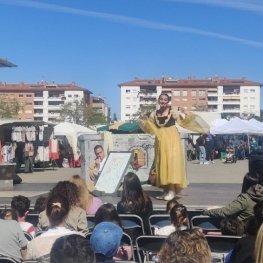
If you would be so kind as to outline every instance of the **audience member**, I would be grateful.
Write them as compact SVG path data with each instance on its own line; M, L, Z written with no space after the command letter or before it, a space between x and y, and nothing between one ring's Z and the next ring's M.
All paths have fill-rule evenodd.
M263 188L261 180L258 174L253 172L250 172L245 175L243 182L242 188L242 192L236 199L226 206L221 208L207 210L202 214L214 217L220 217L225 218L228 216L235 216L236 218L242 226L244 228L246 222L249 217L254 216L253 208L258 202L263 201Z
M178 205L173 206L170 212L171 225L163 227L159 229L155 228L155 235L163 235L167 236L174 232L175 231L182 230L186 229L186 226L182 225L187 222L187 211L186 207L180 204Z
M173 206L178 205L179 204L176 199L178 197L176 197L167 202L166 207L166 214L170 214L170 212Z
M202 164L209 164L206 160L206 151L205 146L204 148L205 142L204 135L200 134L199 138L196 140L197 144L199 147L199 163Z
M36 201L34 207L34 213L39 213L39 214L45 210L46 208L46 201L47 197L40 196Z
M85 210L86 212L86 214L94 215L98 209L103 203L102 202L99 198L91 196L89 192L85 182L81 176L77 175L73 175L69 180L71 182L77 185L79 192L80 198L79 196L79 201L78 206Z
M90 242L95 252L96 258L96 262L109 262L114 263L113 257L116 253L118 249L120 246L121 239L123 235L123 232L121 228L115 224L110 222L104 222L97 224L93 231L90 240Z
M60 237L65 235L78 234L78 232L69 230L65 226L65 220L69 214L70 208L70 204L67 198L61 195L54 195L48 199L46 210L46 214L49 221L49 226L50 228L39 236L35 238L29 243L28 247L28 251L27 258L35 260L45 255L50 254L51 248L56 239Z
M50 263L94 263L96 262L95 257L94 251L90 243L85 237L78 235L73 234L68 236L63 236L57 239L54 243L51 250L50 255Z
M125 175L123 183L123 189L121 201L117 205L117 210L119 214L135 214L141 217L144 225L145 233L149 235L151 234L150 228L148 220L151 215L152 215L153 211L153 207L152 202L150 197L144 193L142 189L141 184L137 175L131 172L130 172ZM134 240L143 233L137 229L131 229L129 230L125 230L130 237Z
M83 209L77 206L77 203L79 199L79 193L78 189L76 185L68 181L61 181L51 190L48 197L47 198L47 202L48 204L50 198L51 198L55 195L62 195L66 197L69 202L70 206L70 210L68 215L65 221L65 227L71 230L79 231L85 234L88 232L88 228L87 224L86 213ZM49 229L49 221L47 216L46 211L40 212L38 225L37 227L38 231L45 230Z
M14 209L4 209L1 214L0 218L6 220L13 220L18 221L18 212Z
M35 229L33 225L31 223L27 222L26 221L26 217L29 212L30 208L30 201L27 197L19 195L13 197L11 203L11 207L17 211L19 216L18 221L23 231L28 232L33 238L35 234Z
M204 145L206 153L206 161L212 161L210 162L214 163L214 152L215 148L214 147L214 143L212 137L213 136L210 136L206 135L205 138L205 143Z
M94 222L94 227L96 227L96 225L102 222L110 222L115 224L122 228L122 225L121 220L118 213L116 209L112 204L108 203L104 204L97 210L97 211L95 215ZM116 253L113 257L114 260L130 260L132 256L132 251L130 246L125 245L120 247Z
M21 262L22 260L26 260L27 248L28 241L27 241L21 228L18 223L14 220L6 220L0 219L0 252L0 256L7 257L11 258L17 262Z
M200 233L198 229L185 229L187 230L177 231L172 233L166 240L161 249L157 255L157 262L160 263L210 263L211 261L210 249L206 240L202 233Z
M242 228L237 220L229 219L223 219L220 223L221 230L221 234L223 235L234 236L240 236L242 235L244 230Z

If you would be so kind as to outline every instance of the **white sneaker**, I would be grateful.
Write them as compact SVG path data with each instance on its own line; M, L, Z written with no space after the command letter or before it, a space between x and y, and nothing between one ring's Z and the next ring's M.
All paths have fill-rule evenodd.
M156 196L156 199L159 200L164 200L164 199L167 194L165 192L164 194L160 196Z
M165 201L169 201L173 199L175 196L175 192L173 191L169 191L168 193L164 198Z
M214 163L216 162L212 161L213 164L216 164Z
M203 164L203 162L198 163L201 164Z
M206 161L205 163L204 161L204 164L208 164L210 163Z

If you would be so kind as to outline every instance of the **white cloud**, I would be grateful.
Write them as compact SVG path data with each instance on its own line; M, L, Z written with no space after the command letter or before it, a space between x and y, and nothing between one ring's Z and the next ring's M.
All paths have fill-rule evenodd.
M125 16L105 13L95 12L79 9L60 6L58 5L48 4L26 0L0 0L0 3L11 5L23 6L56 12L66 13L85 16L102 19L119 23L128 24L137 26L145 28L149 28L157 30L173 31L193 34L232 41L235 42L260 48L263 48L263 43L242 38L217 33L193 28L178 26L155 22L143 19L136 18ZM221 0L211 0L208 2L224 2ZM208 1L209 0L196 0L195 2ZM192 0L184 0L189 2ZM194 0L191 1L194 2Z

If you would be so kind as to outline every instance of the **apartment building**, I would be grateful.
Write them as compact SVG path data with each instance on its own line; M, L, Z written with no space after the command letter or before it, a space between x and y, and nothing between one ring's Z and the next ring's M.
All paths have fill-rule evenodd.
M15 99L22 105L24 105L24 111L19 112L18 119L30 121L35 121L56 122L58 117L60 116L60 106L65 103L76 99L80 100L84 98L87 107L90 101L90 94L93 94L89 90L79 87L73 82L70 84L57 84L53 83L49 84L45 82L41 83L33 84L26 84L22 82L18 84L14 84L0 83L0 94L1 98L4 98L6 104L10 100Z
M131 81L119 84L121 91L121 120L129 121L134 114L140 110L144 110L156 108L158 104L157 102L158 96L162 93L167 93L171 99L170 104L173 109L177 109L179 107L183 107L189 110L196 111L205 111L218 112L227 117L239 116L248 117L249 115L258 116L260 115L260 89L263 84L247 80L244 77L240 79L220 79L217 77L202 79L190 78L186 79L162 78L161 79L143 80L136 78Z
M98 97L90 96L90 107L96 108L98 111L98 113L102 113L100 114L106 118L104 119L108 119L109 118L110 108L108 104L107 103L106 97L102 98L101 95L98 95Z

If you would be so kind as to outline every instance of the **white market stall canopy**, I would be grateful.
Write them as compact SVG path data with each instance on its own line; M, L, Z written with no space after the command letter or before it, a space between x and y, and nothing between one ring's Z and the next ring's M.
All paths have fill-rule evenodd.
M224 124L217 127L211 128L210 132L213 134L263 134L263 127L257 126L255 126L255 123L251 123L251 121L245 121L240 119L240 118L237 117L230 120L230 121Z
M229 122L225 119L215 119L214 121L210 123L210 129L217 127L218 127L227 123Z
M77 153L77 144L78 138L80 135L89 134L96 134L97 132L83 126L71 123L65 122L59 124L54 127L54 135L57 136L66 136L72 148L74 156L74 158L76 161L79 157Z

